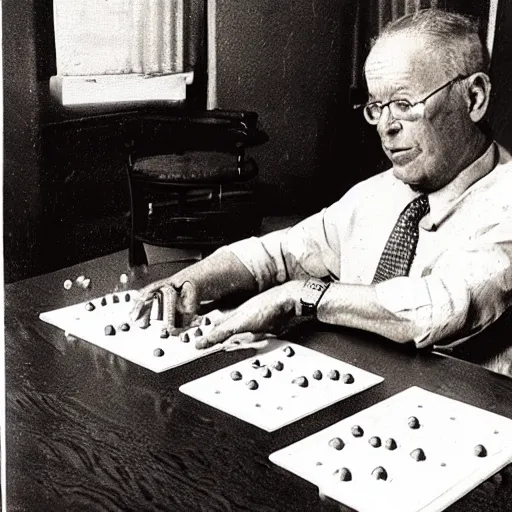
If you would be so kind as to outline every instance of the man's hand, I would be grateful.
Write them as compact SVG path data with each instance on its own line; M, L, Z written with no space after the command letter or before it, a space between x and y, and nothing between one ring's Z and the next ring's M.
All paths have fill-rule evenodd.
M218 343L227 342L227 349L247 345L275 335L285 329L291 319L295 317L296 302L303 286L303 281L292 281L272 288L250 299L237 308L224 314L213 322L213 326L209 332L203 336L196 338L196 348L205 348Z
M131 313L132 319L142 328L148 327L150 320L150 315L154 300L158 300L161 311L162 319L169 333L175 335L182 328L188 327L193 319L196 315L199 305L200 298L197 287L191 280L183 280L179 273L174 276L154 282L140 290L140 297L136 302Z
M162 317L170 334L176 335L179 328L185 328L191 325L197 312L201 301L214 301L238 292L254 293L258 287L252 275L249 271L232 252L221 248L204 259L168 278L157 281L140 290L140 298L136 303L131 315L133 321L137 322L140 327L144 328L149 325L151 309L155 295L159 301L162 311Z

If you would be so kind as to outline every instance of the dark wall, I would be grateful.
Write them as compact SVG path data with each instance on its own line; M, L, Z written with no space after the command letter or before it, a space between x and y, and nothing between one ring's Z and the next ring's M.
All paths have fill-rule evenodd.
M41 155L39 129L42 111L41 106L37 72L39 54L37 49L36 14L41 12L43 2L35 0L6 0L2 2L3 18L4 135L4 250L6 280L23 276L31 266L31 262L40 258L41 246L39 234L42 220L41 175Z
M5 0L2 4L3 23L4 131L4 267L6 283L86 260L127 246L127 226L128 195L124 168L126 149L115 128L99 126L96 130L83 130L77 125L63 125L62 129L47 128L53 123L72 120L97 111L72 111L64 109L50 100L49 80L56 72L52 0Z
M218 16L218 103L221 108L243 108L259 112L262 126L271 140L255 152L260 169L260 180L267 208L277 213L313 211L337 198L341 193L352 171L347 165L343 131L350 131L350 125L343 121L347 114L351 39L354 2L341 0L290 0L286 2L271 0L238 0L219 0L217 4Z
M490 108L490 118L496 139L510 151L512 151L512 111L510 99L512 92L512 2L502 0L499 4L497 20L497 29L495 37L491 73L491 78L493 86L492 91L492 96Z

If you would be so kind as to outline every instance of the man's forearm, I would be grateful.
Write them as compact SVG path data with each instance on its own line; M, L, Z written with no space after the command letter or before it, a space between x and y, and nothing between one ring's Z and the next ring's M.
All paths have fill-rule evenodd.
M257 292L257 284L253 276L245 266L230 250L218 250L204 259L185 269L175 276L180 281L175 284L179 285L186 281L190 281L197 287L201 300L216 300L231 294L241 292Z
M324 294L318 306L317 315L319 320L326 323L356 328L373 332L401 343L413 340L415 336L419 334L416 327L412 322L399 318L382 306L378 300L375 285L352 285L340 283L333 283Z

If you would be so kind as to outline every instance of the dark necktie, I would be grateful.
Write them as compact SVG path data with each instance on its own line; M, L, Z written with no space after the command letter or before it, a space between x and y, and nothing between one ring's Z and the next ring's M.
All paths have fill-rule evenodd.
M414 258L419 236L419 222L430 210L427 195L423 195L418 197L406 206L400 215L393 229L385 246L372 282L374 284L399 276L407 276Z

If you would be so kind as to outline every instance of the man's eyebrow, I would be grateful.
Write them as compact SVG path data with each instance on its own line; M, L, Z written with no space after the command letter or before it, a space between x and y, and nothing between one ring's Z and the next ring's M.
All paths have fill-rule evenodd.
M409 91L408 87L406 86L401 86L393 92L393 96L395 94L408 93Z
M396 95L405 94L409 94L410 92L408 86L404 85L392 91L385 91L388 93L384 95L384 96L391 99L392 98L398 96ZM368 103L377 102L381 102L384 100L376 100L375 96L372 94L368 93Z

